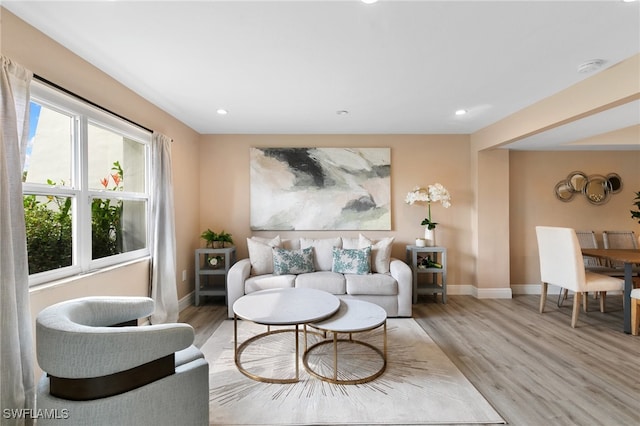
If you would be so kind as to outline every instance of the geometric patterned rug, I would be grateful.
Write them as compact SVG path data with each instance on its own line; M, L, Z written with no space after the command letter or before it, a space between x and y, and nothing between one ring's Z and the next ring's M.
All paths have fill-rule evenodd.
M381 376L367 383L354 385L331 384L309 375L300 360L299 367L299 381L291 384L274 384L255 381L239 372L234 362L233 320L225 320L201 349L209 363L210 421L212 425L371 425L488 424L504 424L502 418L413 319L390 318L387 322L387 367ZM244 349L241 360L243 367L253 374L268 377L295 377L295 332L285 332L270 335L255 341ZM341 342L338 347L338 378L365 377L380 369L382 362L380 355L365 345ZM308 364L314 370L326 376L333 376L333 344L317 346L308 356ZM265 331L267 327L241 320L237 325L240 342ZM371 331L354 334L354 338L383 349L383 327ZM320 340L322 336L307 332L308 346ZM303 333L299 332L300 352L304 351Z

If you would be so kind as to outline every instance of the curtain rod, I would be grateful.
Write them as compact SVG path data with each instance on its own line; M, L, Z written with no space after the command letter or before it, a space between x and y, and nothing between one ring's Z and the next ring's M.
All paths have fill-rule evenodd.
M153 130L150 129L119 114L114 112L91 101L69 90L62 87L57 84L50 81L34 73L33 78L51 86L56 89L83 101L105 112L113 115L129 123L149 132L153 134Z

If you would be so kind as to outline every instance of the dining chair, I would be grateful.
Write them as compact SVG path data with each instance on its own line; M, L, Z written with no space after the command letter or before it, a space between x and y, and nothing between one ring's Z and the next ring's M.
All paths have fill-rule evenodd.
M624 281L618 278L586 270L577 235L575 230L571 228L540 226L536 226L536 232L540 265L541 285L540 313L544 312L548 287L548 283L573 291L574 295L571 325L572 329L576 327L580 306L581 299L583 299L584 309L587 310L586 296L587 292L600 292L600 311L605 312L606 292L611 291L623 291Z
M576 234L581 249L599 249L594 230L584 231L576 230ZM585 265L585 269L593 272L604 273L608 273L612 271L612 269L603 264L600 259L592 256L583 256L583 260ZM561 307L563 303L568 297L568 289L562 289L559 294L558 301L558 307ZM599 297L597 291L593 296L595 298Z
M637 336L639 332L640 324L640 288L636 288L631 291L631 331L632 335Z
M605 249L638 249L638 243L634 231L605 231L603 233L603 241ZM610 262L609 267L616 269L621 273L623 273L624 263L622 262ZM640 267L637 266L632 269L634 274L640 274Z
M603 233L603 241L605 249L638 249L638 244L635 233L634 231L609 231L605 230Z

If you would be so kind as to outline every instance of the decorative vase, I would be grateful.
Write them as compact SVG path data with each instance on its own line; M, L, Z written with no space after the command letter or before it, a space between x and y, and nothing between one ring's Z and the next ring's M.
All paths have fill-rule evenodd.
M430 229L427 227L425 227L425 235L424 237L426 246L431 247L436 246L435 231L435 227L434 229Z

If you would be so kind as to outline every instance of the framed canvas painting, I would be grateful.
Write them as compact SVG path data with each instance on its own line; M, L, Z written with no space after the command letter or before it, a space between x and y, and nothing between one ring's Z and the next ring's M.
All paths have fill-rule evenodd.
M390 148L250 148L250 222L252 230L391 230L390 207Z

